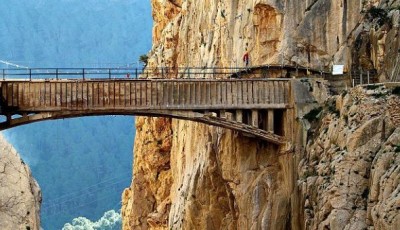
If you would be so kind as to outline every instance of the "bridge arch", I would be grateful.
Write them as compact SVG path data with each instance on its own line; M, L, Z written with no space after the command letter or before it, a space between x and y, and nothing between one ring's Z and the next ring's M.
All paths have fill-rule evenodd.
M263 140L278 145L283 145L287 140L282 136L273 133L273 131L267 131L255 126L227 118L225 114L211 112L204 114L199 112L177 111L160 111L154 110L145 112L141 111L115 111L111 112L107 111L98 111L91 113L86 113L70 111L48 112L42 112L35 114L26 114L21 116L17 116L5 122L0 122L0 130L7 129L23 125L49 120L54 120L70 118L94 116L120 115L131 116L163 117L192 121L223 128L229 129L243 134L246 136Z

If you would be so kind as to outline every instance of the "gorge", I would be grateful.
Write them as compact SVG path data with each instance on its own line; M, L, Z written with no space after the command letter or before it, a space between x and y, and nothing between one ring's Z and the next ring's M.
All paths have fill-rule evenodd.
M325 79L315 71L308 71L301 77L277 73L270 78L289 77L296 87L291 87L292 103L281 115L280 132L289 140L280 146L244 135L240 132L191 121L169 118L135 117L136 132L134 148L133 175L130 187L122 193L122 207L123 229L396 229L400 224L400 127L400 86L397 82L400 77L399 52L400 2L396 0L339 1L329 0L243 0L195 1L173 0L152 0L153 16L153 46L148 55L147 70L161 66L173 68L184 67L245 67L242 57L248 51L251 66L288 65L330 72L333 65L344 65L344 79L334 75ZM375 84L361 84L364 71ZM249 70L242 78L262 77L264 75L252 75ZM181 76L169 74L170 79Z

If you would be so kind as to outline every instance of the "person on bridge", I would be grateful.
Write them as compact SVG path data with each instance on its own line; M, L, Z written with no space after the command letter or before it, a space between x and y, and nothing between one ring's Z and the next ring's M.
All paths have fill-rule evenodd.
M246 67L248 67L249 63L249 55L248 51L246 51L243 57L243 62L244 62Z

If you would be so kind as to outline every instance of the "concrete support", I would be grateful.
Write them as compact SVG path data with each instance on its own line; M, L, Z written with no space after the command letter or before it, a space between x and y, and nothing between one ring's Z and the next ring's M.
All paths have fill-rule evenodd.
M258 117L258 110L252 110L251 113L251 125L255 127L258 127L259 120Z
M267 127L267 131L274 132L274 110L268 110L268 118Z

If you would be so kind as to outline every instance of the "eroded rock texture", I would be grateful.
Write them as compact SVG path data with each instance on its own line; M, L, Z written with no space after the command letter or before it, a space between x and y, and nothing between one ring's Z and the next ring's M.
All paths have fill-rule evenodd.
M32 176L29 168L22 160L12 146L0 135L0 229L23 229L40 230L40 214L41 194L39 186Z
M302 160L299 168L300 174L300 183L304 200L305 225L306 229L367 229L374 227L374 229L396 229L400 224L400 154L400 122L399 118L400 110L400 96L391 94L391 90L382 86L372 90L373 86L364 88L358 88L340 96L326 110L327 114L323 117L321 125L306 150L306 157Z
M310 154L297 147L292 151L283 150L266 143L244 137L231 131L186 121L150 118L138 118L136 122L137 130L135 145L134 176L131 187L123 193L123 219L124 229L315 229L326 225L336 229L346 226L350 229L354 226L360 227L389 224L383 216L377 214L388 207L381 190L382 181L378 182L376 198L372 201L372 186L368 179L358 180L367 173L363 162L355 161L360 166L352 167L352 159L361 156L373 163L368 156L355 151L361 143L369 142L370 135L359 134L363 138L352 141L349 147L356 156L336 166L332 177L339 177L339 184L348 185L350 180L366 184L345 190L337 189L337 193L349 195L335 196L338 200L330 207L330 190L318 189L323 184L324 176L318 177L304 177L304 171ZM153 47L149 55L149 68L157 66L182 67L189 66L204 66L243 67L242 57L246 49L250 54L250 65L289 64L328 69L331 64L344 64L347 71L356 68L379 70L384 69L382 79L391 77L385 72L395 71L396 63L385 61L388 44L397 44L394 38L398 31L397 26L376 25L376 19L367 19L360 13L373 5L385 6L394 16L399 12L394 7L399 1L301 0L250 0L192 1L152 0L154 21ZM300 146L305 145L301 124L293 121L298 134L292 141ZM314 166L323 173L324 165L329 163L317 161ZM340 170L358 170L358 174L336 174ZM343 139L349 133L331 133ZM363 197L371 198L371 203L364 204ZM376 177L387 174L386 167ZM315 160L325 157L322 151ZM393 33L391 40L385 34ZM384 121L375 121L378 126ZM366 209L357 208L360 204ZM309 145L307 151L314 149ZM387 140L378 142L383 145Z

